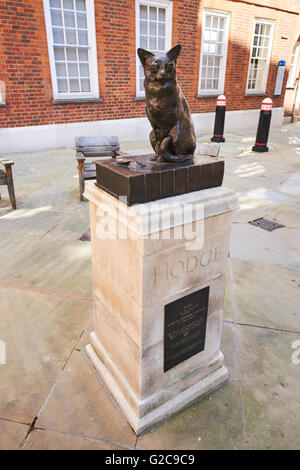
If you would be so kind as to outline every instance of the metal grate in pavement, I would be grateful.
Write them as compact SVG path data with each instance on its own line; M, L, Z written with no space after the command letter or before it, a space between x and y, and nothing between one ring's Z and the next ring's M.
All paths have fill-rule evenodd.
M285 227L285 226L269 220L264 218L260 218L247 222L250 224L261 228L270 232L276 229Z

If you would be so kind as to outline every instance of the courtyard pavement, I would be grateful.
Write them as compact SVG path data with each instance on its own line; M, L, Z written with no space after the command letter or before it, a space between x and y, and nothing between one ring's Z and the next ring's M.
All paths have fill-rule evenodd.
M91 325L92 292L90 243L78 240L89 228L88 202L79 202L76 164L73 150L60 149L9 155L15 162L14 171L18 210L11 211L5 186L1 187L0 214L0 340L6 343L6 365L0 365L0 449L295 449L300 448L300 366L294 342L300 339L300 124L293 124L271 132L268 153L256 154L250 151L256 135L227 134L220 153L225 158L226 172L224 186L237 190L240 200L240 209L234 214L224 313L222 348L231 377L227 384L194 403L157 427L137 438L104 385L89 364L83 349L87 343ZM285 226L270 232L248 224L261 216ZM150 152L148 142L121 145L122 149L132 154ZM202 135L199 142L209 142L209 136Z

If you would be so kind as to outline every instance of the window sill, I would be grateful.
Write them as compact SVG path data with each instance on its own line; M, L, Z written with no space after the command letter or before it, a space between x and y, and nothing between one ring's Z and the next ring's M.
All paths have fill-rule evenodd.
M256 92L252 93L245 93L244 96L246 97L259 96L263 96L267 97L268 95L267 93L263 92Z
M50 102L55 105L57 104L61 104L84 103L99 103L103 101L101 98L75 98L73 99L54 99Z
M6 107L7 105L7 103L0 103L0 107Z
M286 86L286 89L289 89L294 90L295 88L295 86Z
M221 95L223 93L220 93L216 94L200 94L195 97L200 99L204 98L214 98L214 99Z
M145 96L137 96L133 99L136 101L145 101L146 97L145 99Z

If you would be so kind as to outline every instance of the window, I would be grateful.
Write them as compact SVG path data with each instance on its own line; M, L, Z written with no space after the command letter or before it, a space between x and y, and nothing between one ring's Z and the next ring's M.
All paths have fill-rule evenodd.
M257 93L264 93L266 89L267 80L269 67L271 51L273 37L274 23L266 20L256 20L254 26L254 31L248 71L246 94Z
M0 105L5 105L6 103L6 88L5 83L6 82L0 81Z
M224 93L224 86L227 54L230 16L227 13L214 11L205 10L203 15L200 65L199 80L199 95L207 95Z
M289 72L287 83L287 88L294 88L295 84L296 77L296 73L299 55L300 45L299 41L294 47L291 59L290 71Z
M44 0L45 13L51 70L54 99L74 99L95 98L99 97L97 64L96 43L94 11L94 0Z
M150 1L136 0L136 40L137 48L142 48L155 53L162 53L167 51L171 48L172 22L172 2L165 0L156 1L154 0ZM143 68L137 56L136 60L137 64L137 71L136 75L137 87L137 96L144 96L144 77Z

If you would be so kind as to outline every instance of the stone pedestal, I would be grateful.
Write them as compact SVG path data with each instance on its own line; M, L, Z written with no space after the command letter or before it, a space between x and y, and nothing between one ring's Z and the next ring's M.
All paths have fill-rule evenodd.
M227 380L228 376L220 346L226 270L229 247L232 211L238 208L237 197L233 191L220 187L195 192L159 200L153 203L137 204L129 207L93 184L88 184L84 194L90 202L94 306L94 330L86 350L89 357L134 430L138 434L174 413L198 397L217 387Z

